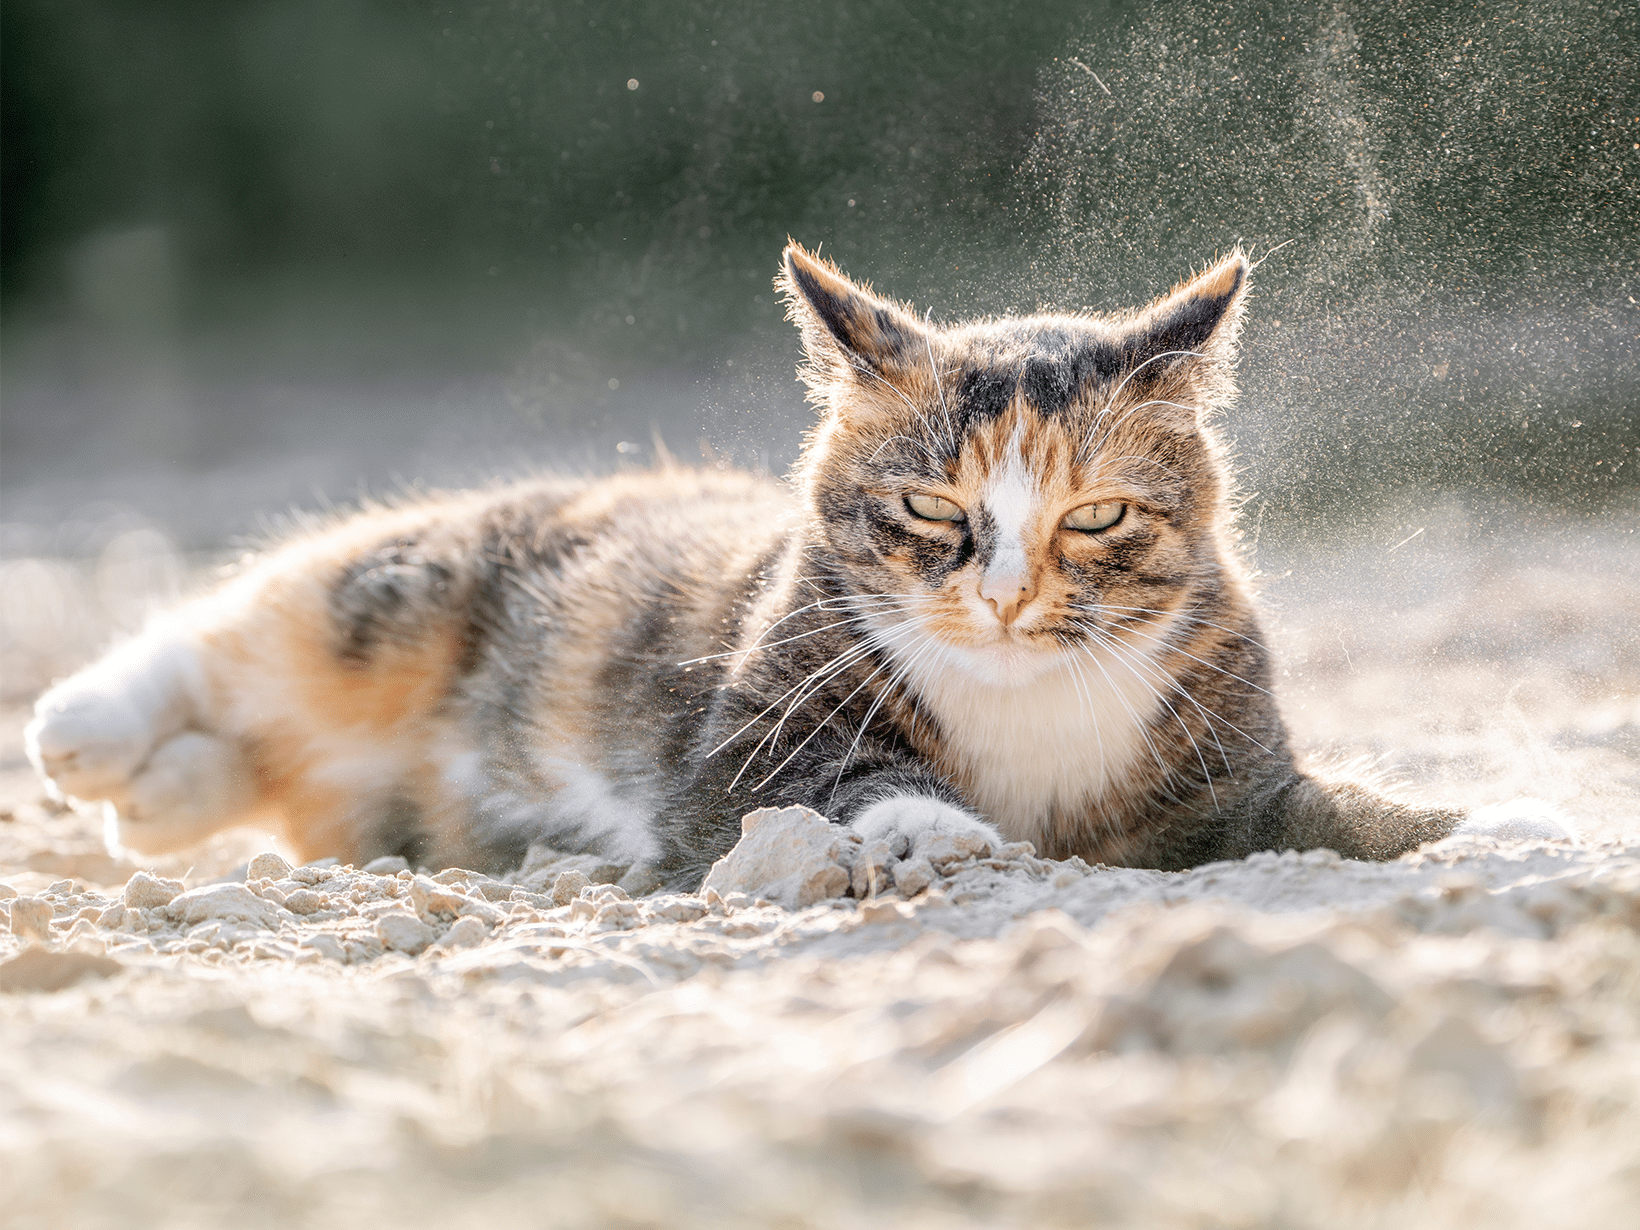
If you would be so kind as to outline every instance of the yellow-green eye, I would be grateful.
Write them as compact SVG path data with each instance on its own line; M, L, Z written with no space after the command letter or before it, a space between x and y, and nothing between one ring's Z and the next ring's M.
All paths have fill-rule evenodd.
M1127 506L1119 502L1103 502L1094 504L1085 505L1075 509L1064 518L1063 525L1067 528L1084 531L1098 531L1111 528L1123 518Z
M966 520L964 510L955 503L938 496L923 494L912 494L905 497L906 507L917 517L933 521L960 522Z

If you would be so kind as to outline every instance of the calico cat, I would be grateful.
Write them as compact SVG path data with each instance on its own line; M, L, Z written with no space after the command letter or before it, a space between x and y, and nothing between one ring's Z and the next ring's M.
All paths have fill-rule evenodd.
M634 865L644 883L692 888L737 839L741 814L760 806L804 804L872 838L937 829L1034 844L1043 855L1174 870L1263 850L1328 846L1349 857L1387 859L1454 830L1460 811L1390 802L1356 781L1322 779L1295 766L1232 526L1226 460L1212 417L1234 397L1233 363L1251 267L1239 249L1138 312L1003 318L940 328L791 244L778 281L807 351L803 374L820 415L788 484L674 467L586 482L545 480L373 509L280 548L44 695L27 735L30 758L60 794L113 804L121 843L155 853L240 822L276 827L299 855L505 870L538 841Z

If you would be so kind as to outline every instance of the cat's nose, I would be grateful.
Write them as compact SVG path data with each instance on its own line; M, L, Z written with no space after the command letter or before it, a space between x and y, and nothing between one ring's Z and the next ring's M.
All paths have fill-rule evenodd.
M999 621L1005 625L1011 625L1036 593L1033 579L1023 572L1008 570L1004 572L987 573L982 577L979 592L982 599L990 604Z

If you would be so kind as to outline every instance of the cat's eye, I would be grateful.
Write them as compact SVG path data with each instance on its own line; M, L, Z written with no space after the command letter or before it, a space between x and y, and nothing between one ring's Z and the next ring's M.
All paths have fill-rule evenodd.
M966 519L963 509L953 502L938 496L923 494L912 494L905 497L906 507L916 516L924 520L954 522L960 522Z
M1127 505L1119 502L1103 502L1081 506L1073 510L1064 518L1063 525L1067 528L1083 531L1099 531L1111 528L1121 521L1126 511Z

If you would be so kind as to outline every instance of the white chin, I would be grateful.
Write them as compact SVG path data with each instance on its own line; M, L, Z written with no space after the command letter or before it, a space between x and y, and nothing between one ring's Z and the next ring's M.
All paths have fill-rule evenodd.
M946 646L947 661L967 675L990 686L1018 686L1031 683L1059 665L1061 654L1056 651L1047 651L1021 639L1014 639L985 646Z

